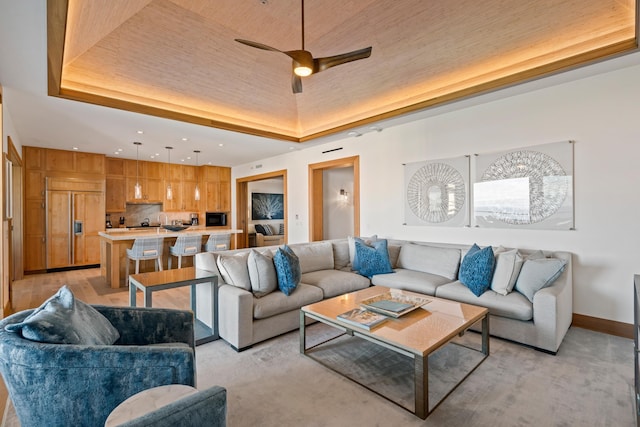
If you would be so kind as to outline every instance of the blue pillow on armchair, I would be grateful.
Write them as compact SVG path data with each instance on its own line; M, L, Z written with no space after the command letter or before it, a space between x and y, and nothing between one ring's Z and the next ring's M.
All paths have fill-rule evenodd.
M91 306L75 298L70 289L66 285L34 311L20 323L9 324L4 327L8 331L20 334L23 338L33 341L54 344L111 345L117 341L121 334L115 329L108 319Z
M468 251L461 264L459 274L459 281L471 290L478 297L488 290L491 284L495 263L495 258L492 247L488 246L482 249L475 243Z

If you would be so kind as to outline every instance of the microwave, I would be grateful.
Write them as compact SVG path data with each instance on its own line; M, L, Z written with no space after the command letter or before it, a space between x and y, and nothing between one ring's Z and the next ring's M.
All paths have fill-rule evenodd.
M227 214L223 212L206 212L205 217L205 221L206 221L205 225L208 227L213 226L227 226Z

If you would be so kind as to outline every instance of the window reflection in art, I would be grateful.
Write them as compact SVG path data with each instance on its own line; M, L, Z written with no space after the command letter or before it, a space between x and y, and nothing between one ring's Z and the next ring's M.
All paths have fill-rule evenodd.
M499 223L516 226L534 225L538 228L573 228L572 199L572 170L567 171L560 162L549 154L533 149L528 149L509 152L497 155L494 159L484 164L480 163L477 172L478 179L474 185L474 214L477 224L498 226ZM572 144L562 143L537 146L563 158L566 165L571 165Z

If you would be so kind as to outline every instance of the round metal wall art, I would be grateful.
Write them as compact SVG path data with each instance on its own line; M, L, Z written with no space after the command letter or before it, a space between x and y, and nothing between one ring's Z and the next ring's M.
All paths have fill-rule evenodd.
M569 192L569 182L566 178L566 173L562 166L549 155L534 151L514 151L501 156L488 166L481 178L481 181L493 181L518 178L529 178L529 219L512 217L508 212L493 212L493 216L497 219L508 224L519 225L538 223L554 215L563 204Z
M462 175L453 167L443 163L432 163L422 167L413 174L407 186L407 202L414 215L423 220L430 223L442 223L450 220L456 216L463 208L466 196L465 185Z

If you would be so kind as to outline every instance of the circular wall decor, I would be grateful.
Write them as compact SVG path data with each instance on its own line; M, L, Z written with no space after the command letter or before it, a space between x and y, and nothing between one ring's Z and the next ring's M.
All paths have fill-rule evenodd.
M509 224L520 225L538 223L548 218L557 212L563 204L569 192L569 181L565 179L566 173L562 166L549 155L534 151L515 151L501 156L488 166L481 178L481 181L493 181L520 178L529 178L529 218L511 216L506 208L492 213L496 219Z
M430 223L441 223L452 219L461 211L465 202L465 185L463 177L455 168L443 163L432 163L422 167L413 174L407 186L407 201L412 212L419 218Z

